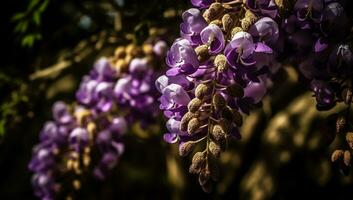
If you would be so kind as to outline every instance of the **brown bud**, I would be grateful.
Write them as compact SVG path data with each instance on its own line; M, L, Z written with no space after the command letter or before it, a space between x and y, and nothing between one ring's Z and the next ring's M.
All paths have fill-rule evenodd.
M233 26L233 20L229 14L225 14L222 18L222 26L224 31L226 32L230 31Z
M201 106L203 102L199 99L197 98L195 98L191 100L188 105L188 110L193 113L194 113L199 110L199 109Z
M224 139L226 135L226 134L222 127L218 124L214 125L211 133L214 139L218 141L220 141L224 140Z
M350 148L353 150L353 132L348 132L346 135L346 140Z
M119 73L126 72L128 70L129 64L125 59L118 59L115 63L114 67Z
M342 93L342 97L343 101L347 104L351 104L352 102L352 94L353 96L351 88L346 88L344 89L343 89Z
M331 161L334 162L336 162L342 159L344 155L344 151L342 150L336 150L332 153L331 157Z
M219 93L216 93L212 98L212 103L216 110L220 110L226 106L226 101L223 96Z
M221 148L218 144L213 141L212 140L209 144L209 150L213 156L217 157L217 158L219 157L221 152Z
M192 159L192 164L190 165L189 172L195 174L199 173L204 166L206 162L206 160L205 153L203 152L198 152L196 153L195 153Z
M116 48L114 53L115 57L115 58L119 59L120 58L124 58L126 54L125 51L125 47L121 46L122 47L118 47Z
M180 125L180 130L183 131L187 131L188 124L191 119L195 117L195 114L190 112L188 112L182 117Z
M201 84L198 85L195 90L195 96L200 99L202 99L207 96L211 94L212 92L212 87L211 89L210 85L201 83Z
M242 116L238 110L234 109L233 110L233 116L234 122L238 127L242 126L243 121Z
M227 70L228 68L227 60L226 59L225 55L221 54L220 54L216 56L214 60L214 64L216 67L219 73L220 71L221 73Z
M209 182L211 175L210 177L210 172L207 168L207 167L203 169L202 169L199 174L199 183L200 185L204 185L208 183L206 182Z
M188 124L187 131L189 134L193 134L194 133L199 129L200 125L200 120L199 122L198 118L192 118L189 122Z
M346 124L346 120L344 116L339 116L336 121L336 133L340 134L341 133L345 130Z
M195 142L193 141L187 141L189 142L181 143L179 146L179 155L182 156L187 156L193 149L195 145Z
M344 153L343 160L344 163L347 167L350 166L351 159L351 155L350 151L346 150Z
M221 3L217 2L216 2L212 4L211 4L209 8L205 11L203 15L204 17L207 21L211 21L215 19L223 13L224 9L224 8Z
M200 62L204 62L208 60L210 55L209 54L208 46L206 45L202 45L198 46L195 50L195 51L198 57L198 59Z
M222 118L219 120L219 124L225 132L227 134L229 133L232 127L232 122L231 122L228 120L224 118Z
M226 89L227 92L230 96L240 98L244 96L244 91L242 87L238 84L236 83L232 83L234 84L229 85Z
M213 24L219 27L222 27L222 21L219 19L215 19L217 20L214 20L209 23L210 25Z

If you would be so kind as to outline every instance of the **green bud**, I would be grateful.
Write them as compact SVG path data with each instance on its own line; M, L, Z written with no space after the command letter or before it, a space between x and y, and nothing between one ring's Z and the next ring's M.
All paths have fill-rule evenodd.
M222 26L224 31L227 32L231 30L233 26L233 22L234 24L233 20L229 14L225 14L222 18Z
M240 27L235 27L232 29L231 36L232 34L232 38L236 33L241 32L244 30Z
M219 145L213 141L212 140L209 144L209 150L213 156L217 157L217 158L219 157L221 152L221 148L220 145Z
M351 159L351 155L350 151L346 150L344 153L343 160L345 165L348 167L350 166Z
M336 121L336 133L340 134L340 133L344 132L344 131L346 127L346 120L344 116L339 116Z
M226 101L223 96L219 93L216 93L212 98L212 103L216 110L220 110L226 106Z
M346 135L346 140L350 148L353 150L353 132L348 132Z
M331 161L334 162L341 161L339 160L343 159L344 155L344 151L342 150L336 150L332 153L331 157Z
M224 140L224 139L226 135L226 134L222 127L218 124L214 125L211 133L213 137L216 141L220 141Z
M211 176L210 172L207 168L207 167L203 169L202 169L199 174L199 183L200 185L204 185L208 183L206 182L209 182Z
M189 169L189 172L193 174L196 174L200 173L201 169L204 168L205 164L206 164L206 160L205 153L203 152L199 152L195 153L192 159L192 162Z

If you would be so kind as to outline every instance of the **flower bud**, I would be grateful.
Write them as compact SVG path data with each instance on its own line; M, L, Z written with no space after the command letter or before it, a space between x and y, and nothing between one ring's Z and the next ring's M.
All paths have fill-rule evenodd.
M201 106L203 102L199 99L197 98L192 99L189 103L188 106L188 108L189 112L196 113L194 112L198 111Z
M257 21L257 17L256 16L252 11L248 10L246 10L245 16L241 21L241 26L244 31L247 31L251 25L255 23Z
M209 23L210 25L213 24L219 27L222 27L222 21L219 19L215 19L217 20L214 20Z
M232 122L224 118L222 118L219 120L219 124L222 128L227 135L230 131L232 127Z
M182 156L187 156L193 149L195 145L195 142L193 141L187 141L189 142L181 143L179 146L179 155Z
M207 168L207 167L203 169L202 169L199 174L199 183L200 185L204 185L208 183L206 182L209 182L211 176L210 172Z
M143 51L145 55L152 55L153 53L153 49L152 45L148 44L144 44L142 47L142 51Z
M211 193L212 189L212 185L211 181L207 181L204 185L201 185L201 189L202 188L204 192L209 193Z
M220 110L226 106L226 101L223 96L219 93L217 93L213 96L212 101L212 103L216 110Z
M342 150L336 150L332 153L331 157L331 161L334 162L336 162L342 159L344 155L344 151Z
M346 135L346 140L350 148L353 150L353 132L348 132Z
M350 166L351 159L351 155L350 151L346 150L344 153L343 160L344 163L347 167Z
M198 85L195 90L195 96L200 99L202 99L207 96L211 94L212 92L212 87L211 89L210 85L207 85L202 83Z
M229 96L240 98L244 96L244 91L242 87L238 84L236 83L234 83L230 85L226 88L226 90Z
M218 124L214 125L211 133L213 137L216 141L221 141L225 138L226 134L222 127Z
M228 119L229 121L233 121L233 113L232 109L228 106L227 106L223 108L221 112L221 116L224 118Z
M352 91L350 88L345 88L342 92L342 98L344 102L348 105L352 103L352 94L353 96Z
M116 48L114 53L115 57L115 58L119 59L120 58L124 58L126 54L125 51L125 47L121 46L122 47L118 47Z
M221 148L220 145L219 145L213 141L212 140L209 144L209 150L213 156L217 157L217 158L219 157L221 152Z
M197 55L198 59L201 63L207 61L209 58L210 57L208 47L207 45L202 45L198 46L195 50L195 51Z
M189 122L188 124L187 131L189 134L193 134L194 133L199 129L200 125L200 120L199 122L198 118L192 118Z
M344 116L339 116L336 121L336 133L338 134L342 133L345 129L346 125L346 120Z
M244 30L240 27L235 27L232 29L231 36L232 34L232 38L236 33L241 32Z
M222 26L224 31L226 32L231 31L231 30L233 26L233 20L229 14L225 14L222 18Z
M189 172L193 174L195 174L199 173L204 166L206 162L206 160L205 153L203 152L199 152L195 153L192 159L192 164L190 165Z
M226 59L225 55L221 54L220 54L216 56L214 60L214 64L216 67L218 71L219 72L221 73L226 71L228 68L227 60Z
M195 114L190 112L188 112L182 117L180 125L180 130L183 131L187 131L188 124L191 119L195 117Z
M212 3L209 8L205 11L203 15L206 20L207 22L208 20L208 22L213 20L217 18L223 13L224 9L224 8L221 3L217 2L213 3Z

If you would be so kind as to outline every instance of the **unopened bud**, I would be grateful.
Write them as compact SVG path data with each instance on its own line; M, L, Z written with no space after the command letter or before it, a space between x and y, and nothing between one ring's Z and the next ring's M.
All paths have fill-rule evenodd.
M344 163L347 167L350 166L351 159L351 155L350 151L346 150L344 153L343 159Z
M223 108L221 114L222 117L228 119L229 121L233 121L233 113L232 109L228 106L227 106Z
M336 162L342 159L344 155L344 151L342 150L336 150L332 153L331 157L331 161L334 162Z
M211 181L207 181L204 185L201 185L201 189L202 188L204 192L209 193L213 192L212 191L212 185Z
M222 18L222 26L224 31L226 32L231 31L231 30L233 26L233 20L229 14L225 14Z
M342 92L342 98L344 102L348 105L352 103L352 95L353 97L352 90L349 88L345 88Z
M221 148L220 145L219 145L213 141L212 140L209 144L209 150L213 156L217 157L217 158L219 157L221 152Z
M208 24L212 25L211 24L215 25L219 27L222 27L222 21L219 19L217 19L212 21Z
M255 23L257 21L258 17L250 10L246 10L245 15L245 17L243 18L245 18L252 23Z
M235 27L232 29L231 36L232 34L232 38L236 33L241 32L244 30L240 27Z
M195 117L195 114L190 112L188 112L182 117L180 125L180 130L183 131L187 131L188 124L191 119Z
M350 148L353 150L353 132L348 132L346 135L346 140Z
M226 71L228 68L227 60L226 59L225 55L221 54L220 54L216 56L214 60L214 64L216 67L218 71L219 72L221 73Z
M195 153L192 159L192 164L190 165L189 172L194 174L198 174L204 166L206 162L206 160L205 153L203 152L198 152L196 153Z
M212 92L212 87L211 89L210 85L207 85L202 83L198 85L195 90L195 96L200 99L202 99L207 96L211 94Z
M195 50L195 51L197 55L198 59L201 63L207 61L209 58L210 57L208 47L207 45L202 45L198 46Z
M207 167L203 169L202 169L199 174L199 183L200 185L204 185L208 183L206 182L209 182L211 176L210 172L207 168Z
M219 120L219 124L222 128L227 135L230 131L232 127L232 122L224 118L222 118Z
M125 51L125 47L121 46L122 47L118 47L116 48L114 53L115 57L115 58L119 59L120 58L124 58L126 54Z
M216 110L220 110L226 106L226 101L223 96L219 93L216 93L212 98L212 103Z
M200 120L199 122L198 118L192 118L189 122L188 124L187 131L189 134L193 134L194 133L199 129L200 125Z
M193 141L187 141L189 142L181 143L179 146L179 155L182 156L187 156L193 149L195 145L195 142Z
M341 133L345 130L346 124L346 120L344 116L339 116L336 121L336 133L340 134Z
M152 55L153 53L153 48L151 44L144 44L142 47L142 51L143 51L145 55Z
M203 15L206 20L207 22L208 20L208 22L213 20L217 18L223 13L224 9L224 8L221 3L217 2L213 3L212 3L209 8L205 11Z
M123 59L119 59L115 62L114 67L119 73L120 73L128 71L129 63L125 61L127 60Z
M227 92L230 96L240 98L244 96L244 91L242 87L238 84L236 83L232 83L234 84L229 85L226 89Z
M222 141L225 137L226 134L222 127L218 124L214 125L211 133L213 137L216 141Z
M199 109L201 106L203 102L199 99L197 98L195 98L191 100L188 105L188 110L193 113L194 113L199 110Z

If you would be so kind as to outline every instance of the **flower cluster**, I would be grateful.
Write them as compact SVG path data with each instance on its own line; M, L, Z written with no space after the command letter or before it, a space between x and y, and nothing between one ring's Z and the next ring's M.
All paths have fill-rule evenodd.
M164 139L170 143L178 142L180 155L185 156L192 152L196 144L204 143L205 149L194 154L189 171L198 175L200 184L205 191L210 191L211 179L217 180L218 172L214 162L225 149L228 139L232 138L239 139L240 135L238 128L242 125L242 113L248 114L251 107L260 103L266 93L270 83L269 79L271 74L277 70L277 64L274 59L276 55L275 48L279 38L279 27L275 20L271 18L277 11L272 5L258 4L249 1L245 4L241 1L227 1L222 3L210 1L198 0L191 3L198 8L192 8L186 11L182 15L183 20L180 26L180 38L176 39L167 54L166 62L169 67L165 74L158 78L156 82L156 87L162 95L160 99L160 106L168 120L166 125L169 132L164 135Z
M152 116L157 115L157 100L158 94L153 85L156 78L161 61L166 51L167 47L164 41L149 42L141 46L131 45L117 48L114 56L110 58L102 58L97 61L88 75L84 77L76 94L78 104L69 106L62 102L58 102L53 105L53 121L46 122L40 134L40 143L34 147L32 159L29 164L29 168L33 173L32 182L36 196L44 200L49 200L61 195L71 196L75 194L71 191L80 189L83 176L92 171L94 176L103 181L115 166L124 150L124 145L121 138L128 131L128 125L137 121L148 122L154 120ZM92 155L100 155L93 159ZM63 183L71 183L66 185Z

